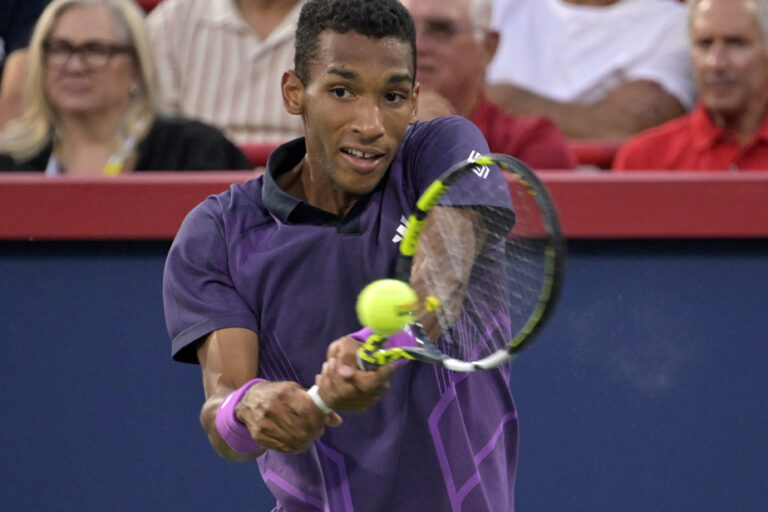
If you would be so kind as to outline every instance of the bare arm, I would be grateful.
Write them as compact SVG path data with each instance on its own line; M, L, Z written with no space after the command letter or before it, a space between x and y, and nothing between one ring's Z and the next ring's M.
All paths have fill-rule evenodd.
M23 112L23 86L27 70L28 56L28 52L25 48L12 52L7 58L3 69L2 80L0 83L0 131L4 127L7 122L20 116Z
M250 387L236 408L236 418L247 426L254 440L266 448L288 453L296 453L306 450L323 432L325 424L336 425L342 420L334 413L327 416L319 411L303 388L297 382L260 382ZM214 449L225 459L242 462L254 459L258 454L240 454L231 449L219 434L215 424L216 414L226 396L257 376L258 364L258 335L251 330L240 328L228 328L215 331L208 336L198 349L197 354L201 366L206 400L202 408L200 419Z
M538 115L550 118L558 125L566 137L576 139L623 139L643 130L662 123L685 113L685 109L679 101L654 81L638 80L623 84L613 90L599 102L589 105L559 102L539 95L511 84L496 84L488 86L487 91L489 97L507 111L515 115Z

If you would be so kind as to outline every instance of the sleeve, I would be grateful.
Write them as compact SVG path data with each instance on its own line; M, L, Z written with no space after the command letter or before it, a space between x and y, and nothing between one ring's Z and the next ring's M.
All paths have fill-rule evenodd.
M207 199L187 215L171 247L165 263L163 279L163 302L167 329L172 342L172 357L178 361L197 363L196 343L214 330L231 327L240 327L259 332L259 320L235 287L229 268L228 248L221 218L221 196L215 196Z
M162 109L168 112L180 112L181 107L180 90L180 80L176 64L178 60L174 47L173 38L176 32L175 26L179 22L175 7L178 3L170 0L164 0L146 17L146 27L153 47L159 83L159 102Z
M491 153L488 145L480 130L468 119L457 116L449 116L422 123L417 123L412 134L407 143L404 166L409 171L408 179L413 181L417 197L435 180L454 165ZM511 207L508 188L502 171L495 167L483 167L478 169L467 179L463 179L452 187L448 196L443 198L442 203L457 206L475 206L479 205Z
M616 172L638 170L649 170L651 166L649 161L646 157L647 154L652 153L647 151L646 144L637 138L630 139L620 147L612 163L612 170Z
M649 46L642 56L634 65L627 69L627 77L628 81L637 80L648 80L658 82L667 92L676 97L687 110L691 109L695 101L696 91L690 58L688 32L684 9L680 9L670 15L664 22L653 44Z

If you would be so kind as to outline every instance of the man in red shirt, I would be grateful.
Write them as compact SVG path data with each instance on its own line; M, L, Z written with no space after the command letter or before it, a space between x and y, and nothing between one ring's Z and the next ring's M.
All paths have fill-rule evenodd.
M401 0L414 19L417 31L417 80L421 87L417 116L418 120L427 120L446 115L459 115L470 119L483 133L492 152L503 153L519 158L535 169L573 169L576 163L564 137L554 123L543 117L512 117L484 97L485 70L494 55L499 39L499 33L490 28L492 0Z
M727 171L768 170L768 116L766 110L768 103L768 0L690 0L690 13L691 53L695 77L700 94L699 103L692 113L642 133L632 139L618 152L613 164L614 170L716 170Z

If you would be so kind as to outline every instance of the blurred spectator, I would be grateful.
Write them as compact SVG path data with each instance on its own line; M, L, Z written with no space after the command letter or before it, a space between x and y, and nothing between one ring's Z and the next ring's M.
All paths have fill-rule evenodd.
M2 16L0 16L0 131L5 124L9 120L19 116L22 110L22 98L23 82L26 71L27 53L26 49L28 45L32 30L38 18L50 0L2 0Z
M768 4L768 0L690 0L691 56L696 80L700 94L700 102L692 113L641 134L627 143L619 152L613 166L618 170L768 170Z
M417 31L417 80L421 86L417 114L419 120L426 120L445 115L459 115L469 118L482 130L492 152L504 153L519 158L535 169L570 169L575 167L575 162L563 136L549 119L538 117L517 118L506 113L484 96L485 70L497 49L499 33L490 28L492 0L402 0L414 19Z
M44 11L35 28L29 49L29 61L25 87L25 109L21 117L8 123L0 139L0 170L44 171L48 174L115 174L132 170L245 169L251 167L244 155L215 128L187 120L162 118L155 116L156 74L142 13L132 0L55 0Z
M275 144L303 135L300 118L287 113L283 106L280 83L282 73L293 66L294 33L302 0L163 0L146 19L157 56L163 108L216 125L238 144Z
M621 139L680 115L692 106L695 94L688 57L684 5L671 0L495 0L494 23L501 33L500 48L489 68L489 96L509 112L518 115L543 115L555 121L567 137L575 139Z

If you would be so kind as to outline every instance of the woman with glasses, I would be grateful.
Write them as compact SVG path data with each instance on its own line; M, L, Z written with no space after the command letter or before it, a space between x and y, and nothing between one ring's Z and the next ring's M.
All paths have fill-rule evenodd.
M195 121L159 116L156 110L156 70L144 24L143 13L132 0L54 0L44 11L36 25L29 48L29 65L25 85L25 110L21 117L8 123L0 136L0 170L43 171L49 175L67 174L112 175L133 171L247 169L251 167L246 157L215 128Z

